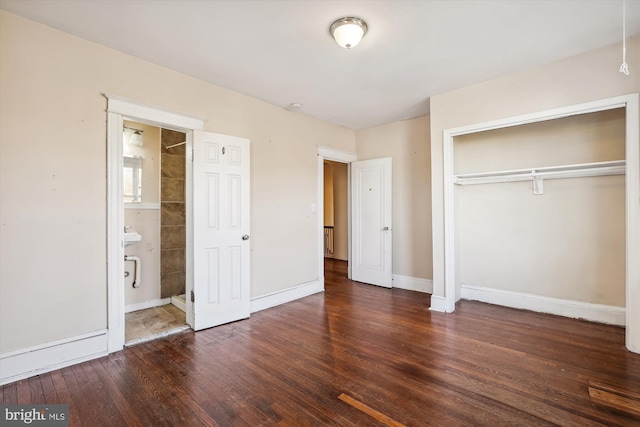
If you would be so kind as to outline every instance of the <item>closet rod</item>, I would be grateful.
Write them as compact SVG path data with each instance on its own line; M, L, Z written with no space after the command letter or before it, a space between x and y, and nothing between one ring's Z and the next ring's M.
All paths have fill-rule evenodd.
M454 175L454 183L458 185L467 185L537 180L544 179L557 179L586 177L616 175L621 175L625 174L626 168L626 163L623 159L619 161L611 161L558 166L523 169L478 173Z

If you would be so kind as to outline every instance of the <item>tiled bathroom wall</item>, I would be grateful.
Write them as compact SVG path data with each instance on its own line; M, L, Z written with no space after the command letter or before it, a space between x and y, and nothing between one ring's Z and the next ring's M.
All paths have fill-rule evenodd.
M185 293L185 257L186 235L185 204L185 145L168 148L166 147L186 141L186 134L177 131L162 129L161 134L161 266L161 299Z

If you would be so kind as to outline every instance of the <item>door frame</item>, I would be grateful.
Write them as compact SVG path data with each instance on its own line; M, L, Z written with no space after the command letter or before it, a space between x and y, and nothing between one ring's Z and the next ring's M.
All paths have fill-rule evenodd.
M325 146L318 146L318 171L316 211L318 236L318 279L324 290L324 263L325 259L324 254L324 161L327 160L347 164L348 224L347 238L348 242L348 278L351 279L351 226L351 163L357 160L357 154Z
M640 353L640 262L640 191L640 129L639 94L627 95L497 120L443 130L444 202L444 296L432 297L431 310L449 312L455 311L455 304L460 298L460 288L456 278L455 226L454 183L454 154L453 149L454 137L490 130L546 121L566 117L620 108L625 108L625 123L626 129L625 144L626 174L625 181L626 225L626 322L626 346L631 352Z
M129 120L162 128L183 132L187 134L185 182L186 232L186 279L187 295L193 287L193 227L192 220L193 198L193 183L191 158L192 154L192 140L193 130L203 130L205 119L114 95L105 93L107 100L107 225L106 229L107 247L107 321L108 353L119 351L124 347L125 341L124 256L124 211L122 178L123 158L123 120ZM187 321L193 324L193 306L189 298L186 299Z

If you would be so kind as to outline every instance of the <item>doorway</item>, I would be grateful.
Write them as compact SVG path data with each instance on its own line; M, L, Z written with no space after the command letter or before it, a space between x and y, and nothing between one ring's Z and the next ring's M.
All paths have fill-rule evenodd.
M346 277L348 269L349 254L348 245L349 221L349 193L348 189L349 185L348 177L349 169L347 163L325 160L323 165L324 185L324 203L323 216L324 220L323 237L325 264L325 278L328 271L339 271Z
M122 350L125 343L125 267L124 256L125 224L123 188L124 148L124 122L129 121L158 128L181 132L186 135L185 149L188 154L192 151L193 131L202 129L204 125L203 119L178 113L113 95L104 94L108 101L107 116L107 289L108 311L108 353ZM193 274L188 267L193 257L192 250L192 234L188 231L191 206L190 202L192 195L192 162L185 163L185 215L187 219L185 240L186 244L185 255L187 268L185 274L185 285L187 293L193 288ZM193 305L187 297L186 302L186 319L188 324L193 324Z
M320 279L324 280L325 262L325 203L325 164L330 165L337 163L346 164L347 188L347 278L365 283L392 288L392 275L391 202L392 198L391 189L391 158L386 158L357 161L355 154L323 146L318 146L318 203L313 205L313 211L319 206L318 223L318 254Z
M188 329L186 322L186 212L185 205L186 133L132 121L125 120L123 130L123 188L125 244L124 270L125 306L125 345L131 345Z
M104 95L108 99L107 120L107 244L108 353L121 350L125 343L124 227L123 176L123 125L126 120L183 133L187 140L172 145L185 145L184 176L184 184L185 233L185 287L186 323L196 331L248 317L250 312L250 205L250 143L248 139L204 132L204 119L186 115L113 95ZM217 244L211 244L212 238Z
M336 191L331 184L331 189L325 188L325 163L328 165L344 165L338 168L346 167L346 199L347 203L346 210L347 217L346 226L346 236L343 235L341 239L346 238L346 260L342 261L342 268L346 268L346 272L342 273L351 279L351 205L350 174L350 164L356 161L356 155L351 153L329 147L318 146L318 184L317 201L315 205L317 209L318 251L318 269L322 284L324 283L326 262L340 262L335 260L335 253L336 247L335 238L335 223L334 225L334 239L333 246L334 258L326 257L325 236L325 190L330 191L335 199L336 195ZM333 221L335 222L335 212L333 208L329 210L334 214ZM337 191L339 194L342 189L341 183ZM339 252L340 257L344 257L343 253ZM341 213L337 216L341 217Z

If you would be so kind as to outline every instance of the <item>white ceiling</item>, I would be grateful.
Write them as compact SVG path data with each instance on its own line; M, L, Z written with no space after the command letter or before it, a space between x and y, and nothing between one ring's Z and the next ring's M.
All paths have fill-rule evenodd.
M426 114L430 96L513 72L530 68L622 41L622 0L405 1L219 0L164 0L0 0L0 8L117 50L286 108L292 103L302 103L301 113L354 129L365 128ZM329 27L334 20L344 16L358 16L367 22L369 31L361 43L351 51L340 48L329 35ZM640 33L640 0L627 0L627 36ZM621 65L611 63L612 73Z

